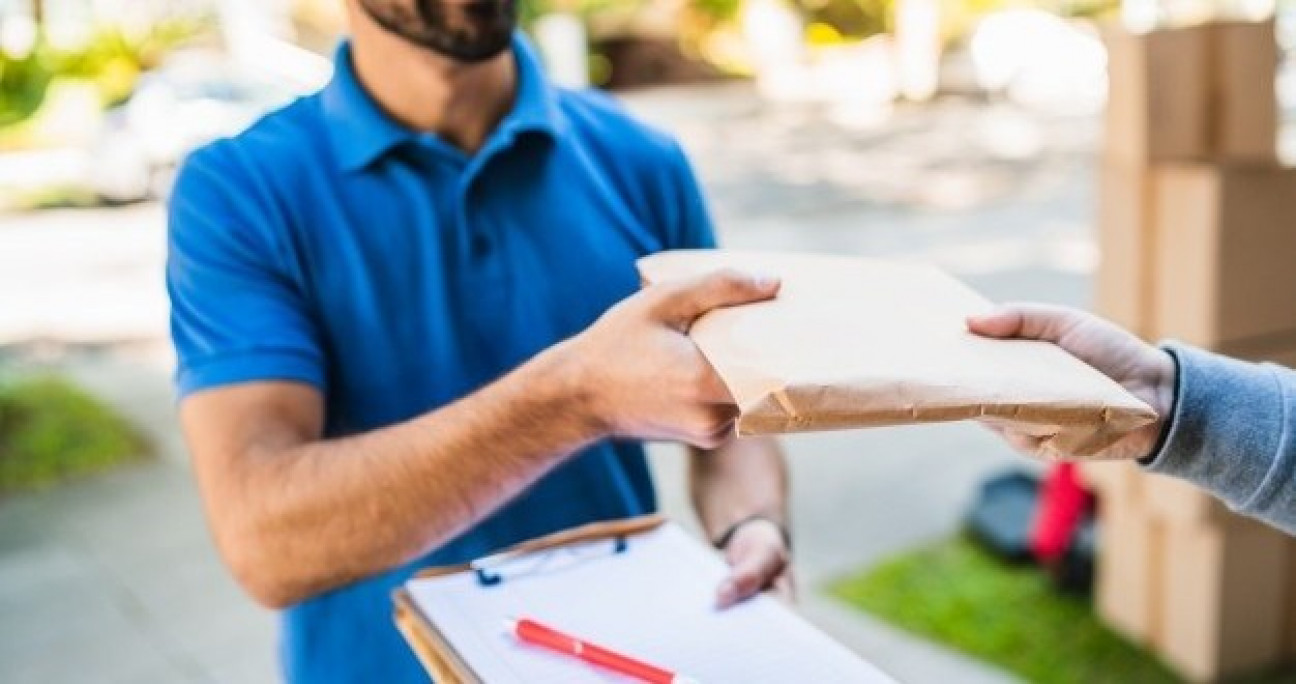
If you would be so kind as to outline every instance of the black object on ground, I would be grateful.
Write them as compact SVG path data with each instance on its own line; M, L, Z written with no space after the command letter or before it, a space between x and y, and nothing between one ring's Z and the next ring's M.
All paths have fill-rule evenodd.
M981 544L994 555L1012 562L1027 562L1032 560L1030 545L1030 533L1039 495L1039 481L1037 477L1023 470L1012 470L992 477L983 482L978 496L966 518L966 526L970 536Z
M1050 570L1056 588L1065 593L1084 595L1090 594L1094 582L1097 533L1097 526L1091 511L1086 511L1084 519L1072 538L1065 554Z

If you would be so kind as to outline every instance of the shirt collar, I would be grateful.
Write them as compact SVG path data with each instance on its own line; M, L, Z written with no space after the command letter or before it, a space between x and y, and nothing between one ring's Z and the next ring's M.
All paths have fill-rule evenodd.
M359 82L352 63L350 42L345 40L336 49L334 76L321 95L326 124L338 160L344 171L356 171L364 168L402 143L416 138L419 134L393 120L383 111ZM534 131L556 138L565 124L555 88L546 77L541 62L527 39L519 32L515 32L511 47L517 67L517 83L514 104L492 134L492 138L503 136L514 137L523 132ZM483 151L494 148L493 141L488 141Z

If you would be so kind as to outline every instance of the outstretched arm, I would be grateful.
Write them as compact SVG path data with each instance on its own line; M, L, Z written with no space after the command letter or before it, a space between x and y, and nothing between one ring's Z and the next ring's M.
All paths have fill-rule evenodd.
M339 440L322 438L324 403L317 389L301 383L264 381L235 384L193 393L182 402L182 418L213 533L224 557L246 589L262 603L280 607L407 562L443 544L491 513L583 446L606 437L676 440L711 449L728 441L736 411L727 390L684 332L694 319L713 308L770 298L779 283L721 272L695 281L654 286L617 305L585 332L546 351L512 373L464 399L403 423Z
M1102 457L1140 459L1149 471L1185 479L1224 501L1231 509L1262 520L1289 533L1296 534L1296 416L1296 372L1270 364L1247 363L1175 343L1157 348L1112 324L1091 314L1062 307L1023 304L1006 306L968 321L971 331L990 337L1037 339L1052 342L1117 381L1156 409L1161 419L1114 444ZM1029 437L1009 432L1003 435L1013 445L1029 453L1034 445Z

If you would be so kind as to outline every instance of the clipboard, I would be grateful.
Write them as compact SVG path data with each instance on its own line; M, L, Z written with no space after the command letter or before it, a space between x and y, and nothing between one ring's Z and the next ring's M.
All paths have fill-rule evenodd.
M415 578L432 578L467 572L476 573L479 586L490 587L504 580L494 570L512 560L581 543L607 540L613 543L612 553L622 553L627 550L634 536L659 528L667 521L660 513L626 519L591 523L520 543L499 552L468 563L427 568L416 574ZM394 623L424 668L437 684L485 684L433 623L420 609L408 590L403 587L394 592Z
M503 626L508 619L527 617L706 683L740 681L750 684L783 684L789 681L827 681L857 684L891 684L895 681L806 621L777 599L763 594L721 611L715 607L715 590L731 570L717 551L658 514L582 526L527 542L469 563L423 570L394 593L395 623L426 670L441 684L602 684L611 681L607 672L576 659L518 642Z

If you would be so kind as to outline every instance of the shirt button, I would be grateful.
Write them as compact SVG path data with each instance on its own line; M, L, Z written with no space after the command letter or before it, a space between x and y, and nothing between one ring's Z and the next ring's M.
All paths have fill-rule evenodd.
M472 253L477 256L483 256L490 252L492 245L489 237L481 234L473 235L471 243Z

